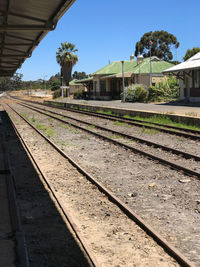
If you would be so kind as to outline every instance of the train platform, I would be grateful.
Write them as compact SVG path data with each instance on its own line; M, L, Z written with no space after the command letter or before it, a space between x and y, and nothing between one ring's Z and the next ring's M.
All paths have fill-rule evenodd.
M141 111L146 112L164 114L162 113L169 114L179 115L183 116L198 117L200 118L200 103L181 103L181 102L163 103L122 103L121 100L106 101L88 100L62 99L64 100L59 100L62 102L78 104L83 104L91 106L99 106L113 108L125 109L130 110Z
M15 264L16 260L15 247L16 246L15 242L12 224L11 220L10 207L10 203L8 194L7 181L6 164L5 166L4 151L2 141L2 137L0 133L0 212L1 216L0 223L0 266L8 266L6 267L16 266ZM1 130L1 116L0 118L0 132Z

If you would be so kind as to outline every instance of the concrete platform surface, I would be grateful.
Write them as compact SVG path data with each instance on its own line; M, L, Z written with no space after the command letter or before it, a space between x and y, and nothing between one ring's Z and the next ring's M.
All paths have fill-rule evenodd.
M151 103L123 103L119 100L107 101L87 100L86 100L64 99L59 101L62 101L60 102L74 103L78 104L78 103L82 104L98 106L114 107L116 108L131 109L141 111L145 111L161 113L174 114L178 115L196 117L200 117L200 103L192 104L172 103L173 104L167 103L159 103L155 104Z

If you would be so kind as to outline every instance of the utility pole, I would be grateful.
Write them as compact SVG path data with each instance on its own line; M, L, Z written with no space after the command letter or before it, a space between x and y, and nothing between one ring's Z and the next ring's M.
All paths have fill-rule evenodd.
M44 75L42 76L44 85L45 94L47 94L46 89L46 79L47 75Z
M60 70L61 78L60 76L61 80L61 95L63 99L64 97L64 92L63 83L63 79L62 66L61 68L61 72Z
M123 95L122 102L125 102L125 89L124 76L124 61L121 61L122 65L122 89Z
M150 87L152 84L152 67L151 56L151 52L152 42L150 39Z

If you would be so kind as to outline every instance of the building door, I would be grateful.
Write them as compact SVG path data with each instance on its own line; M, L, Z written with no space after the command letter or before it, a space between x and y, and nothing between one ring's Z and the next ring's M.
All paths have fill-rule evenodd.
M114 99L118 97L117 86L117 80L115 79L111 79L110 84L110 86L111 98Z

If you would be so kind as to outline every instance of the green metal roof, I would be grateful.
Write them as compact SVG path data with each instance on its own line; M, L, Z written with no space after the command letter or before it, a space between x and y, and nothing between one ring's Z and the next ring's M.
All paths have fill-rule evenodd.
M159 60L161 61L153 61L151 62L152 68L152 73L161 73L166 69L170 68L171 67L175 65L173 64L165 61ZM138 65L135 67L133 72L136 74L139 74L139 72L143 74L150 73L150 62L149 58L145 58L147 59L143 61L140 66L140 71L139 69L139 65Z
M139 72L144 74L146 73L150 73L150 58L144 58L143 62L139 65L137 65L137 61L124 61L124 72L132 72L136 74L140 73ZM109 75L118 74L122 73L122 65L121 61L115 61L109 64L97 71L92 74L93 75ZM173 64L165 61L159 60L158 58L154 57L152 57L152 73L162 73L162 71L173 66Z
M117 74L122 72L122 65L121 61L115 61L109 64L97 71L92 74L93 75L98 75L96 74L103 75L108 75ZM124 61L124 71L127 72L133 71L133 69L137 64L137 62L129 61Z
M137 61L124 61L124 72L127 73L139 74L139 73L143 74L147 74L150 73L150 58L144 58L142 63L138 66ZM114 61L97 71L92 74L93 76L96 75L101 75L101 78L106 78L107 76L114 77L116 76L114 75L121 74L122 72L122 65L121 61ZM174 64L161 60L156 57L152 57L152 73L163 74L161 73L165 70L175 65ZM90 77L90 78L77 81L80 83L84 83L93 80L93 77Z
M93 80L93 77L88 78L79 80L72 80L74 81L74 85L77 84L79 84L91 81ZM71 82L72 82L72 81L71 80Z
M74 79L68 83L70 84L68 85L77 85L78 84L78 80ZM77 82L77 83L76 84L76 82Z

